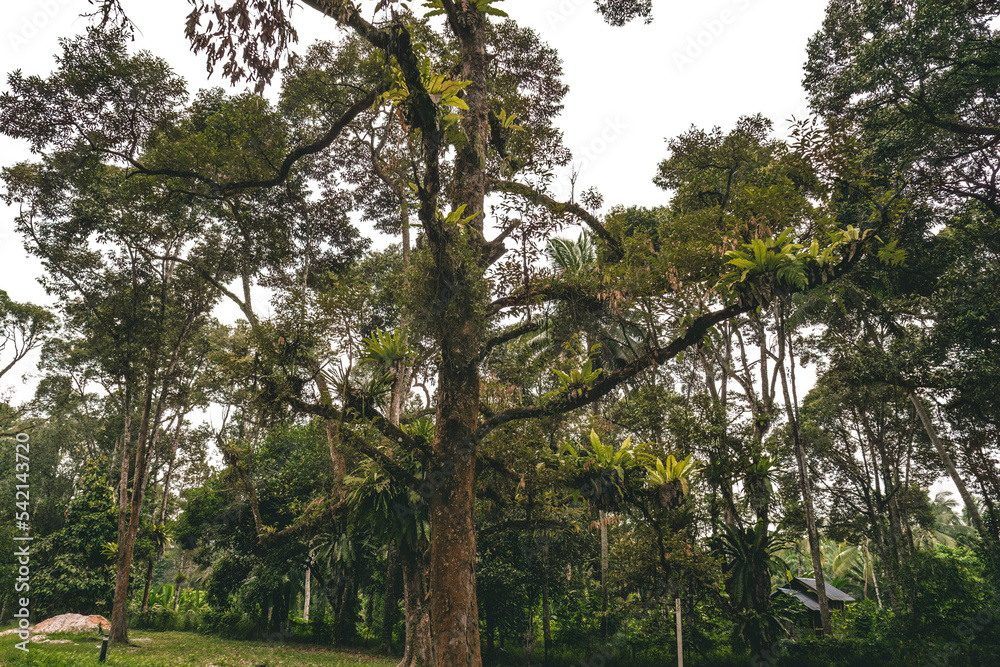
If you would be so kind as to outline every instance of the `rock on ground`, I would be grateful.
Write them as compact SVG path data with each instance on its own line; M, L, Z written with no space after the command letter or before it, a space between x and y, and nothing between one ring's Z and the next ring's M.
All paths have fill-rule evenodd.
M31 635L62 633L80 633L91 632L96 633L100 627L106 634L110 629L110 622L102 616L98 615L85 616L78 614L63 614L38 623L31 628ZM0 634L9 634L19 631L15 629Z

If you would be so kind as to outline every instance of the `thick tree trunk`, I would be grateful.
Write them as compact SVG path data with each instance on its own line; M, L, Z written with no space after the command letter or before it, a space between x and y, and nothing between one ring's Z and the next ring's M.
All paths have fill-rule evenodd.
M434 663L434 656L431 633L430 610L426 600L425 567L423 556L405 544L400 544L399 554L402 568L403 592L405 603L406 643L403 658L397 667L431 667Z
M412 372L412 368L407 365L404 361L399 361L394 364L395 377L390 398L390 403L387 415L387 419L394 425L398 426L405 407L405 401L409 394Z
M430 510L432 533L431 558L431 614L436 667L481 667L475 572L476 544L472 513L474 500L475 460L471 454L459 455L454 446L440 446L446 443L455 443L473 431L456 419L450 420L439 408L439 417L445 423L438 429L442 437L438 438L439 451L446 457L454 457L454 475L448 479L432 498ZM461 403L461 395L478 397L478 377L474 372L469 381L456 383L443 372L441 390L454 393L456 403Z
M430 499L431 545L430 583L431 589L431 615L435 665L439 667L481 667L481 661L475 571L476 543L473 520L476 461L473 434L477 425L479 402L478 352L481 334L475 323L475 311L478 299L471 294L458 293L442 318L442 337L434 450L441 467L432 479L440 482ZM475 285L464 272L459 257L439 259L443 285ZM440 294L443 304L450 295L445 292Z
M130 520L124 535L120 536L118 548L118 555L116 563L116 580L112 611L110 640L112 644L128 644L127 623L127 602L129 579L133 557L135 540L138 529L138 507L132 514L136 519Z
M269 632L273 635L280 635L285 629L285 625L288 618L290 606L290 591L287 590L283 591L278 591L273 594L273 603L269 627Z
M453 206L465 206L463 217L473 216L467 226L442 224L433 198L423 198L421 213L433 257L436 286L436 335L441 350L438 374L438 400L433 447L444 477L430 501L431 543L431 619L436 667L482 667L475 574L476 543L473 516L476 461L474 433L478 425L480 388L479 357L483 335L481 314L488 297L482 280L486 259L483 252L483 217L486 183L485 172L489 105L485 22L474 2L449 6L449 21L461 44L461 79L470 82L462 93L469 108L460 122L467 138L461 145L456 158ZM437 182L437 154L432 155L435 163L427 178Z

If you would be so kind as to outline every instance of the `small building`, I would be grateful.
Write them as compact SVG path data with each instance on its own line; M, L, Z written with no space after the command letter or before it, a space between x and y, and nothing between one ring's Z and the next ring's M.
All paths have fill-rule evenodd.
M795 577L789 581L786 587L779 588L771 595L785 594L797 599L808 609L813 628L818 632L822 632L822 628L816 583L814 578ZM831 612L837 610L844 611L848 603L856 602L855 598L826 582L825 587Z

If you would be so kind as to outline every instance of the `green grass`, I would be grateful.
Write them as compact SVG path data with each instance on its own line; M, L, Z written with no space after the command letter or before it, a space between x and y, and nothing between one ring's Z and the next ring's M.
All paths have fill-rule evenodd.
M385 659L347 650L337 650L318 646L225 640L214 637L185 632L160 632L135 630L129 634L136 647L110 647L106 664L110 667L173 667L177 666L220 667L256 667L261 664L270 667L356 667L394 667L399 659ZM0 665L30 665L34 667L80 667L98 664L100 641L93 635L54 635L49 639L69 639L71 643L60 644L31 642L28 654L14 647L19 640L16 635L0 636ZM152 642L135 642L142 638L150 638Z

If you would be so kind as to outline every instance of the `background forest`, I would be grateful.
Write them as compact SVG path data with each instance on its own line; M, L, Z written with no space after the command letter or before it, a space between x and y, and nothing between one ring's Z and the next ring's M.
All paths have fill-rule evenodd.
M127 644L130 629L188 631L229 639L363 648L419 665L676 665L678 612L688 665L993 665L1000 654L1000 108L1000 2L833 0L803 59L812 114L781 139L768 118L748 114L731 128L698 128L668 139L654 181L663 192L661 207L605 207L598 189L555 193L556 174L573 167L558 124L566 92L559 55L538 34L505 16L501 0L354 3L308 0L292 15L282 2L193 3L187 32L194 50L248 91L193 90L137 37L118 2L96 2L86 33L64 39L50 76L9 75L0 102L0 132L30 144L33 160L3 166L0 196L15 210L24 248L43 263L53 310L14 301L0 289L0 377L9 386L38 353L40 382L32 400L0 402L0 507L13 508L20 473L13 437L29 435L33 621L68 612L108 616L113 644ZM0 626L16 610L13 513L0 520ZM669 13L669 3L611 0L594 3L612 26ZM295 23L305 15L330 23L332 41L305 45L289 59ZM794 576L817 580L818 615L778 590ZM831 610L824 582L856 598L845 610ZM239 307L239 321L219 320L223 303ZM379 247L370 229L395 239Z

